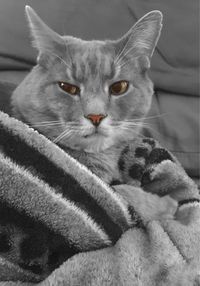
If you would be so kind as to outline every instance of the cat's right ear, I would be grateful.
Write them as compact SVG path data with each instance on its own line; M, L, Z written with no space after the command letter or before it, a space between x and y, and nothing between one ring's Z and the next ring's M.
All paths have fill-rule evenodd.
M57 55L60 51L61 54L65 48L65 44L64 41L61 36L47 26L30 6L26 6L25 9L29 24L32 36L33 36L33 46L37 48L39 52L38 59L37 57L37 62L40 63L41 57L44 54L50 53L54 54L56 50Z
M163 17L161 12L157 10L148 13L138 20L132 28L122 37L118 40L114 42L115 50L116 52L115 63L119 63L123 66L123 61L131 62L135 60L138 64L138 66L143 70L147 70L150 66L150 61L159 38L162 27L162 19Z

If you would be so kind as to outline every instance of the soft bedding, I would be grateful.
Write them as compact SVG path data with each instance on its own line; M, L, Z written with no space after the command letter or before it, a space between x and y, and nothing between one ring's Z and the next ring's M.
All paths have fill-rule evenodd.
M132 156L125 154L123 160L131 168L134 163L134 156L139 153L145 158L146 164L141 176L137 177L141 182L140 187L118 184L109 186L86 168L45 137L23 123L9 116L5 112L0 112L0 201L1 207L0 230L0 285L31 285L35 283L39 285L168 285L200 285L200 198L197 186L187 175L174 156L152 139L144 138L138 141L139 146L132 150ZM41 247L40 236L48 234L48 239L58 238L59 244L49 250ZM27 237L20 236L20 226L18 222L18 218L29 230ZM26 260L22 262L22 258L24 241L26 241ZM4 214L9 214L6 224L1 222ZM8 231L8 225L12 225L12 231ZM37 231L39 238L33 239Z

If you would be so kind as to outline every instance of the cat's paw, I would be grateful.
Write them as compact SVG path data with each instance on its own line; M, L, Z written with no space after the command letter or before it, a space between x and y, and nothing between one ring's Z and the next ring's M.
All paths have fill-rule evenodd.
M189 193L191 196L191 190L195 190L193 192L195 195L197 187L194 183L188 176L178 161L169 151L162 147L160 145L156 140L149 138L144 138L130 144L122 151L121 156L119 162L119 166L122 173L124 183L131 185L136 186L142 187L145 191L158 194L159 196L163 196L168 194L177 200L187 197L188 190L190 190Z
M142 184L142 188L146 191L153 193L157 193L159 196L163 196L167 194L173 198L178 201L189 198L195 197L198 193L198 189L196 185L193 180L189 177L179 163L177 163L168 159L161 162L157 164L153 164L146 169L141 180Z
M146 139L140 139L136 141L130 142L122 151L118 161L118 166L121 173L122 174L123 182L127 184L137 186L141 186L141 180L146 169L146 163L149 157L151 152L156 145L157 147L157 143L155 140L148 138L144 138Z
M146 163L145 170L142 176L141 181L141 185L144 190L149 192L156 193L160 196L164 196L164 195L168 194L175 199L179 201L183 198L187 198L188 194L192 195L193 192L195 196L197 192L197 188L192 179L188 176L183 168L176 158L167 150L163 148L156 141L155 147L153 147L149 155L146 159Z
M160 194L166 194L167 190L171 189L171 188L177 180L177 175L184 172L183 169L174 157L169 151L164 148L160 147L158 143L154 145L154 146L146 159L146 165L141 180L141 186L145 189L151 191L155 193L160 192Z
M162 159L167 157L160 153L156 153L156 150L160 149L159 148L159 144L156 140L149 138L144 138L143 140L139 139L130 143L122 150L121 155L118 162L119 169L122 174L123 180L125 183L136 186L141 186L141 181L147 168L147 165L151 164L150 162L154 160L161 161ZM157 157L155 156L158 155Z
M155 142L153 146L152 142L154 141L149 141L149 139L142 140L148 143L152 146L152 149L146 158L146 165L141 180L141 185L143 189L150 192L159 194L161 196L168 194L172 192L185 183L187 176L185 172L180 164L177 160L169 151L164 148L160 146L158 142Z

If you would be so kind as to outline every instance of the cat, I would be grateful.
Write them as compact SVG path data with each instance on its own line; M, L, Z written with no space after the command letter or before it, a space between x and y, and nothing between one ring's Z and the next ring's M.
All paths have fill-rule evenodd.
M11 102L13 116L33 127L57 144L72 156L85 165L107 183L111 185L113 181L125 183L122 177L123 169L121 157L121 153L127 156L124 151L128 143L138 139L139 133L142 127L143 121L150 108L153 91L153 84L147 74L150 67L150 60L160 35L162 24L162 14L158 11L153 11L142 17L121 39L100 41L96 40L86 41L70 36L61 36L49 28L39 17L31 7L27 6L26 12L33 38L34 45L38 50L37 64L13 92ZM2 238L6 247L9 247L9 235L14 242L17 234L19 244L12 246L17 254L9 258L15 263L19 263L24 268L36 273L46 275L66 259L69 254L60 255L64 247L61 239L56 239L39 227L28 221L26 230L16 214L17 225L13 225L12 216L0 225L0 240ZM21 246L24 242L24 238L35 242L35 248L40 255L36 256L26 248L26 260L21 254ZM37 231L41 233L41 240L38 244ZM152 143L143 141L144 146L148 145L149 149ZM140 158L141 148L135 151ZM10 212L8 207L4 212ZM138 172L134 169L135 173L138 177ZM45 246L41 250L40 245ZM143 157L140 161L145 161Z
M150 66L150 60L158 40L162 26L162 14L158 11L152 11L143 17L123 36L119 39L102 41L96 40L87 41L70 36L61 36L49 28L39 17L32 8L26 6L26 12L33 39L33 44L38 50L37 64L12 94L12 107L14 116L32 126L51 140L60 145L63 149L82 163L88 166L95 173L108 183L114 178L120 180L120 175L116 167L120 152L128 141L137 138L142 127L142 123L150 108L153 91L153 84L147 73Z

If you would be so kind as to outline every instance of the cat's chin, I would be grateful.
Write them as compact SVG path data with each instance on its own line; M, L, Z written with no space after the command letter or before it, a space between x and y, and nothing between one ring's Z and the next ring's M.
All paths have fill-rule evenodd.
M99 133L92 133L94 134L87 135L80 137L76 140L76 139L71 142L67 142L66 147L68 147L75 150L78 150L90 153L96 153L101 152L109 148L113 145L113 140L107 136L103 135Z
M97 133L93 133L91 134L87 134L83 136L83 138L88 139L93 138L97 138L97 139L101 137L101 136L105 136L102 134Z
M106 151L106 150L115 146L119 146L123 144L125 140L126 142L135 138L135 133L117 134L113 134L113 132L108 133L98 132L94 132L92 133L83 135L78 137L74 137L69 141L64 144L67 147L74 150L77 150L89 153L98 153Z
M110 142L109 138L104 135L97 133L92 133L94 134L87 135L83 137L83 140L81 140L81 144L85 152L94 153L102 152L103 151L110 147Z

